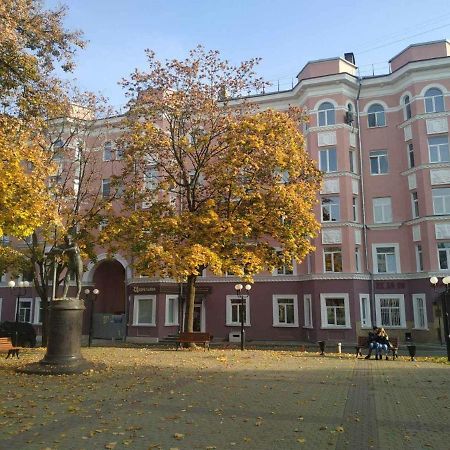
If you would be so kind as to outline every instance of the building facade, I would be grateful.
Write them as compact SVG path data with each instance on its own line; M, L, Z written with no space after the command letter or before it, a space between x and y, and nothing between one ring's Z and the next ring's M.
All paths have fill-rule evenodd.
M290 106L304 107L310 119L304 130L308 152L325 175L316 210L317 217L321 223L321 232L314 242L316 250L301 263L257 275L251 290L244 300L246 335L249 340L314 342L318 340L352 342L374 325L382 326L402 341L409 335L417 342L440 342L444 335L438 297L429 281L430 277L450 274L450 157L448 137L450 98L450 42L445 40L411 45L390 60L390 74L359 78L353 55L308 62L297 76L298 83L290 90L254 96L253 100L261 108L285 110ZM96 287L100 292L94 303L94 337L122 338L135 341L156 342L178 332L184 313L181 301L184 287L170 280L142 277L133 272L131 259L118 254L112 261L99 249L98 262L89 266L84 278L85 287ZM212 333L216 339L226 341L239 333L240 299L233 288L240 280L230 274L219 278L206 271L199 277L195 311L195 329ZM0 321L21 319L40 325L39 301L30 287L20 298L6 286L9 278L6 273L0 283ZM101 149L104 170L103 189L108 188L108 175L111 171L111 138Z

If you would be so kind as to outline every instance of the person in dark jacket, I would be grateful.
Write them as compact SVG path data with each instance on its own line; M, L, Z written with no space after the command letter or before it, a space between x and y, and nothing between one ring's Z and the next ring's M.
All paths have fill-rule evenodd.
M376 359L382 359L382 354L384 351L385 357L385 359L388 360L388 351L390 347L389 337L384 329L385 328L380 328L378 331L376 338L377 344L378 344L376 352Z
M368 355L364 358L366 359L370 359L372 351L375 350L376 354L377 354L378 345L377 338L378 328L375 326L373 326L373 330L369 332L368 337L368 344L369 350Z

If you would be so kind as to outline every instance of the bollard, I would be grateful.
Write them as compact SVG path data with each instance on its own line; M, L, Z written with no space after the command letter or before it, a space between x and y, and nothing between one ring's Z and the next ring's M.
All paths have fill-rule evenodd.
M324 356L325 345L325 341L318 341L318 343L320 350L321 353L319 354L322 356Z
M342 351L342 344L339 342L337 345L337 352L340 354Z

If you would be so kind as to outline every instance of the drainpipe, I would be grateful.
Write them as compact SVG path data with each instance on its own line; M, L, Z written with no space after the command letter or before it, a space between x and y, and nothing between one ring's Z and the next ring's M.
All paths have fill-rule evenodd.
M356 110L358 129L359 162L360 174L361 201L362 211L363 238L364 246L365 269L370 278L369 290L370 306L370 312L372 325L375 325L375 310L374 287L374 282L373 273L370 269L368 254L368 243L366 219L365 197L364 184L363 159L362 154L362 145L360 121L360 106L359 102L362 83L362 78L358 76L358 91L356 101Z

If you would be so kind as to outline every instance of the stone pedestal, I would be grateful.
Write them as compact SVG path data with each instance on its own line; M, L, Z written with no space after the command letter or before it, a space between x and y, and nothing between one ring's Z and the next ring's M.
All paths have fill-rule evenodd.
M61 299L56 299L50 303L49 313L50 314L47 351L45 357L39 362L30 364L18 370L25 373L46 374L69 374L80 373L93 368L102 368L101 365L95 365L85 360L80 353L83 316L85 308L83 300L75 298L63 298Z

